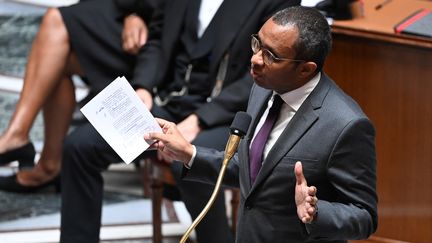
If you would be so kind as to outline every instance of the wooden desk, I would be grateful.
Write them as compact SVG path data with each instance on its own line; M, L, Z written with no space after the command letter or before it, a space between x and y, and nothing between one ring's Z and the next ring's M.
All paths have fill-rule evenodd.
M379 197L379 226L372 242L406 242L427 243L432 242L432 48L432 39L398 35L393 33L393 26L414 11L421 8L432 9L432 2L409 0L394 0L377 11L373 8L383 0L365 0L365 18L348 21L335 21L332 28L334 41L333 48L324 69L340 86L358 102L373 122L376 128L377 164L377 185ZM397 241L387 241L381 239L391 239Z

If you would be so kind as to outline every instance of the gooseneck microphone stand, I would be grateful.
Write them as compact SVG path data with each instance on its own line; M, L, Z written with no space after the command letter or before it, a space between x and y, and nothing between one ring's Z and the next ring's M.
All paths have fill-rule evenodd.
M213 204L219 192L224 175L229 162L234 155L241 139L246 133L248 129L251 119L250 115L245 112L238 112L235 117L230 128L231 134L229 138L226 146L223 160L221 169L216 182L215 187L209 200L206 205L202 211L193 222L187 230L181 239L179 243L185 243L189 237L191 233L204 217L207 213Z

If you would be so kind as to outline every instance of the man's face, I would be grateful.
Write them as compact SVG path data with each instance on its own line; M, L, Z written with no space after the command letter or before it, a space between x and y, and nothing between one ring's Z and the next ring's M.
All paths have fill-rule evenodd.
M261 45L261 50L254 54L251 59L251 74L255 80L256 84L264 88L273 90L281 94L295 89L303 85L298 79L298 72L303 62L288 60L275 60L270 64L266 63L263 58L263 52L265 48L278 58L289 59L294 59L296 54L293 47L298 37L298 31L296 27L292 26L282 26L275 24L270 18L263 26L259 32L257 38Z

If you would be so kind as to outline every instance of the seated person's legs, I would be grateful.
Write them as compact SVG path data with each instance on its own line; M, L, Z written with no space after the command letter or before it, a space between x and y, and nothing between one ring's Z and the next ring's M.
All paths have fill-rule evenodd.
M103 179L101 173L104 170L112 163L120 162L121 159L104 140L94 128L88 123L77 128L66 138L64 147L62 173L61 174L62 197L61 222L61 242L99 242L99 234L101 223L101 215L103 192Z
M36 167L31 171L23 171L10 177L2 177L0 183L0 189L16 191L27 191L36 190L39 186L47 183L59 173L62 143L68 129L73 109L75 105L74 88L69 76L70 72L80 73L79 65L76 63L68 41L69 37L58 9L49 9L44 17L30 53L26 69L23 89L15 111L7 129L0 138L0 155L10 152L17 151L15 159L20 161L20 156L26 153L17 150L25 144L30 145L29 138L29 132L38 112L42 109L44 113L45 136L44 147ZM2 164L10 162L2 160Z
M0 189L12 191L35 191L55 178L60 171L62 152L62 143L68 130L75 104L74 88L70 78L72 74L85 75L88 79L90 88L96 93L102 89L112 80L120 74L130 77L135 64L135 55L128 54L122 48L123 12L116 6L114 1L105 1L103 5L97 1L87 1L79 4L57 9L50 9L46 12L35 40L27 64L23 90L15 112L6 131L0 137L0 164L6 164L14 160L33 161L35 152L29 140L29 132L38 112L43 108L45 127L45 136L44 147L36 167L30 171L23 171L10 177L0 177ZM11 159L10 153L18 155Z

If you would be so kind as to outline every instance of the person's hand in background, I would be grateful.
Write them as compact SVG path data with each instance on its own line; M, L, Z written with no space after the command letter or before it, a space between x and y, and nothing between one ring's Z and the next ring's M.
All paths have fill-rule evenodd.
M124 51L130 54L137 54L142 46L146 43L148 35L148 28L146 24L142 18L135 14L131 14L124 18L122 37L123 42L122 46Z

